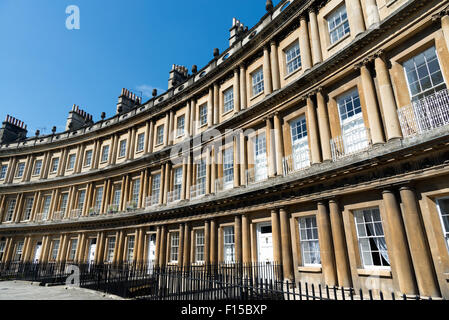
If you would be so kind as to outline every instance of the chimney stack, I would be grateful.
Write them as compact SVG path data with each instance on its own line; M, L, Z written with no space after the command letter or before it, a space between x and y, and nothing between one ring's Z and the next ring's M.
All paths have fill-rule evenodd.
M169 89L187 80L188 76L188 69L184 66L172 64L172 71L171 69L170 74L168 82L168 89Z
M118 99L117 108L117 114L130 111L130 110L136 106L140 105L142 102L141 97L136 96L136 95L127 89L123 88L121 92L121 94Z
M247 28L245 28L244 24L235 18L233 18L233 22L230 32L229 46L232 47L234 43L238 41L247 30Z
M5 121L2 123L2 127L0 129L0 144L9 143L20 141L26 139L27 131L27 126L21 121L7 114Z
M65 130L68 131L76 130L83 127L88 125L92 125L94 123L92 115L89 114L74 104L71 111L70 110L69 115L67 119L66 126Z

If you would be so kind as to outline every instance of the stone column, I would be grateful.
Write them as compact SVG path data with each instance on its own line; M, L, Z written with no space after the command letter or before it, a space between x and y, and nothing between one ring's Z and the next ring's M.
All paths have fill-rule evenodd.
M210 264L210 224L208 220L207 219L204 223L204 262L206 265Z
M371 28L376 23L380 22L380 18L376 0L366 0L365 3L366 10L367 14L367 28Z
M241 132L240 137L240 178L241 182L239 183L243 186L246 185L246 180L247 160L247 137L243 134L245 133Z
M446 10L441 13L441 26L448 50L449 50L449 10Z
M190 135L193 136L196 134L197 127L197 123L196 106L196 101L195 99L191 99L191 122L190 131Z
M367 66L368 60L365 60L362 64L357 67L360 67L361 79L365 101L372 142L374 144L380 144L385 142L383 137L382 124L379 112L379 109L376 97L376 93L372 77L370 72Z
M219 123L219 112L221 112L220 109L220 103L219 99L220 99L219 89L219 85L218 83L214 83L214 93L213 118L213 124L215 125Z
M238 136L234 136L233 139L233 150L234 170L234 177L233 175L234 183L234 187L239 187L240 185L240 161L239 148L238 150L239 145L238 141L239 137Z
M211 164L211 172L210 187L210 191L213 195L216 191L215 188L215 184L217 176L217 155L218 149L214 146L212 147Z
M400 187L400 194L402 205L402 217L404 222L414 269L420 295L426 296L437 297L441 296L430 251L428 244L419 206L416 195L415 190L408 186Z
M382 106L385 123L385 129L386 137L388 141L392 139L398 138L402 138L402 133L397 111L397 108L394 96L393 90L387 65L387 61L383 51L380 51L375 54L375 67L380 94L380 99L382 103Z
M183 260L183 264L184 268L188 267L190 264L190 252L191 238L190 240L191 231L189 223L185 223L184 226L184 239Z
M159 251L157 254L159 258L158 260L159 264L159 266L165 266L166 264L166 255L167 235L167 231L165 226L162 226L160 232L160 242Z
M318 120L318 124L320 136L321 147L322 151L323 161L332 161L331 144L330 146L331 135L327 105L325 99L324 94L322 88L316 92L317 102Z
M326 206L323 202L318 202L317 207L318 207L317 214L317 222L319 238L320 252L324 279L324 283L330 286L337 285L336 277L334 255L334 251L332 241L332 235L330 225L330 220L328 212Z
M168 199L167 198L167 194L170 190L170 180L171 170L171 166L169 162L167 162L165 166L165 171L164 186L163 199L163 203L166 204Z
M272 79L270 61L270 54L268 46L265 46L263 50L264 53L263 58L263 65L264 85L264 95L266 96L271 94L273 90L272 87Z
M217 263L217 252L218 248L217 243L218 245L217 238L217 231L218 233L217 224L214 218L210 222L210 261L211 265L216 265Z
M159 205L163 204L164 203L164 199L165 181L165 166L163 163L161 166L160 183L161 181L159 196ZM150 188L151 190L151 185Z
M396 277L400 292L407 294L417 294L413 269L408 246L404 227L398 203L394 194L391 190L385 190L382 192L386 216L384 225L388 230L390 236L390 240L387 246L393 273Z
M273 129L270 118L265 118L266 124L266 137L268 156L268 175L270 178L275 176L276 174L276 162L274 134Z
M250 226L249 217L246 215L242 215L242 247L243 263L248 264L246 263L251 263L251 245L250 230Z
M274 40L270 42L271 50L271 70L273 86L273 91L279 90L280 86L280 76L279 67L278 48L277 44Z
M312 50L312 55L313 65L315 65L322 62L322 54L319 33L316 8L312 6L309 10L310 30L310 39Z
M351 31L351 35L355 37L356 36L361 33L365 31L365 25L363 17L362 6L361 8L360 0L345 0L347 13L349 21Z
M281 231L280 226L278 209L272 209L271 212L272 235L273 251L273 256L275 263L280 264L282 264L282 248Z
M309 140L310 144L309 148L311 153L311 161L312 165L316 164L321 162L321 156L319 140L318 135L318 128L315 104L313 100L312 94L307 95L307 118L309 133Z
M282 247L282 261L283 267L284 279L288 279L290 281L294 281L293 263L292 248L291 244L289 214L282 207L279 211L280 223L280 227Z
M186 192L185 199L189 200L190 198L190 190L192 183L192 158L190 154L189 155L187 159L186 178Z
M246 69L245 65L242 64L240 67L240 95L241 101L240 105L241 109L246 109L247 105L247 97L246 78Z
M192 102L188 101L186 107L185 125L185 134L184 134L186 138L188 138L192 135L190 134L191 130L191 103Z
M206 186L205 190L206 194L207 195L211 193L211 165L212 167L211 160L211 150L208 148L206 151Z
M161 244L160 246L161 240L161 228L162 227L158 226L156 228L156 240L155 257L155 263L154 261L155 266L159 266L159 262L160 262L159 258L160 254L160 250Z
M207 118L208 128L213 126L213 121L214 119L213 114L214 110L213 99L213 88L212 85L209 89L208 103L207 106Z
M235 112L240 112L241 108L240 103L240 88L239 69L237 68L235 69L234 70L234 80L233 84L234 102L234 108Z
M186 181L187 169L187 161L188 161L186 157L183 158L182 173L182 179L181 194L180 198L181 200L185 200L186 198L186 189L187 185Z
M178 267L182 267L183 266L184 254L184 241L185 243L184 234L185 236L184 229L184 224L180 224L179 229L179 239L178 258Z
M299 38L301 53L301 58L302 66L304 69L304 72L312 67L312 61L310 48L309 33L308 27L307 18L304 14L300 18L300 34Z
M341 212L338 205L337 201L333 199L329 201L329 205L331 228L336 265L336 269L338 281L338 286L343 287L352 287L352 283L346 244L344 228Z
M235 216L235 258L237 263L241 263L242 261L242 226L241 217L239 216Z
M275 112L274 117L274 132L276 156L276 167L277 175L282 175L283 173L283 165L284 149L283 140L282 129L281 120L278 112Z

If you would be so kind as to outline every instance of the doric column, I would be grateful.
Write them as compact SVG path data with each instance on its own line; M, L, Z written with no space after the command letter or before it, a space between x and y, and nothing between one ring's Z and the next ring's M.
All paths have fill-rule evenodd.
M312 6L309 10L310 30L310 39L312 50L312 55L313 65L315 65L322 62L322 56L320 39L319 34L318 24L317 17L316 8Z
M391 255L390 260L393 273L396 278L401 293L410 294L417 294L412 264L410 257L409 249L407 244L407 240L399 206L395 194L390 190L384 190L382 194L386 217L384 217L384 226L388 229L390 241L387 245L389 256Z
M370 71L367 66L369 60L365 60L363 63L357 66L360 68L361 78L363 90L368 118L369 125L373 144L379 144L385 142L383 137L382 126L379 111L379 109L376 97L376 93L372 77Z
M441 12L440 17L441 15L441 26L446 43L447 48L449 49L449 10L444 10L446 11Z
M235 258L237 263L241 263L242 261L242 224L241 217L236 215L235 218Z
M241 109L246 109L247 105L247 97L246 78L246 69L245 65L242 64L240 67L240 97L241 101L240 105Z
M192 157L189 153L189 155L187 159L186 179L186 195L185 197L188 201L190 198L190 190L192 183Z
M329 202L330 219L335 257L337 273L338 283L339 287L352 287L352 283L350 271L349 267L349 263L347 251L344 228L340 209L337 201L332 199Z
M276 42L271 40L270 44L271 48L271 70L273 86L273 91L279 90L280 86L280 77L279 66L278 51L278 47Z
M310 48L309 33L308 27L307 18L305 15L301 15L300 20L300 34L299 39L301 51L301 58L302 66L304 70L305 71L311 68L312 66L312 61Z
M234 172L233 180L234 178L234 187L239 187L240 185L240 162L239 143L239 137L234 135L233 140L233 153L234 169L233 174Z
M207 113L207 118L208 128L213 126L213 114L214 110L213 99L213 88L212 85L209 89L208 104L207 103L208 108Z
M211 151L208 147L206 150L206 185L205 189L206 195L209 194L210 194L211 190L210 185L211 187Z
M178 267L182 267L183 266L184 254L184 234L185 236L184 229L184 224L180 224L179 227L179 239L178 258Z
M271 94L273 90L272 87L272 79L270 61L270 54L268 46L264 46L263 53L263 65L264 85L264 94L267 95Z
M333 252L334 252L332 241L332 237L330 225L330 220L328 212L326 206L323 202L318 202L317 207L318 207L317 214L318 235L319 237L320 251L324 281L325 284L332 286L337 283L335 268L334 256Z
M243 263L251 263L251 247L250 228L250 224L249 217L246 215L242 215L242 247Z
M204 223L204 262L206 265L210 264L210 224L208 220L207 219Z
M388 141L392 139L398 138L402 138L401 126L400 126L395 99L387 65L387 62L383 51L380 51L375 54L375 68L379 89L385 123L385 129L386 137Z
M184 237L183 264L184 267L188 267L190 264L190 252L191 238L190 240L191 231L189 223L185 223L184 226Z
M166 258L167 238L167 231L165 226L162 226L160 232L160 245L158 254L159 260L159 266L165 266L166 264Z
M311 154L311 164L321 163L321 156L319 140L318 135L318 128L315 104L313 100L313 94L309 94L307 97L307 119L308 123L309 135L310 146L309 146Z
M282 264L282 252L281 231L280 226L278 209L272 209L271 212L272 235L273 251L273 255L274 261L278 264Z
M174 135L174 112L172 109L169 114L169 126L167 130L168 130L168 145L173 145Z
M191 133L191 103L192 102L188 101L186 107L185 125L185 137L187 137L187 138L191 136L190 131Z
M186 181L187 175L187 161L188 161L187 157L185 157L183 158L182 171L182 179L181 194L180 198L181 200L185 200L186 198L186 189L187 185Z
M292 281L294 280L293 263L290 228L289 215L282 207L279 211L280 225L281 238L282 246L282 261L284 278Z
M171 170L171 166L169 162L168 161L165 165L165 175L164 180L163 203L166 204L167 202L167 193L169 192L170 188L170 180Z
M354 37L361 33L365 31L365 25L363 17L362 6L361 8L360 0L345 0L346 4L347 15L348 15L351 33Z
M266 124L266 137L268 156L268 176L273 178L276 174L276 162L275 147L274 134L273 129L270 118L265 118Z
M274 135L275 139L276 161L276 167L277 175L282 175L283 173L283 166L284 148L283 141L282 126L280 116L278 112L275 112L274 117Z
M215 219L210 220L210 262L213 266L217 264L217 252L218 248L217 244L218 244L217 238L218 234L217 224Z
M240 103L241 103L240 99L240 88L239 69L237 68L235 69L234 70L233 86L234 100L234 111L236 112L240 112L241 108Z
M218 149L214 146L212 147L211 162L211 172L210 191L213 195L216 191L215 188L215 184L217 176L217 164L218 156L217 158Z
M367 14L367 28L371 28L376 23L380 22L379 10L378 9L376 0L366 0L365 3L366 10Z
M191 101L191 120L190 131L190 135L193 136L196 134L197 123L196 106L196 100L192 98Z
M164 132L164 146L167 146L169 142L170 126L170 113L167 113L165 117Z
M154 264L156 267L160 265L160 261L159 259L160 255L161 239L161 226L157 226L156 229L156 242L155 255L155 259Z
M327 106L322 88L321 88L316 92L317 102L318 120L318 124L320 136L321 147L322 151L323 161L330 161L332 158L330 142L331 137L328 112Z
M219 85L216 81L216 83L214 83L214 100L213 111L213 124L215 125L219 123L219 109L220 111L219 104L220 106L219 97Z
M239 183L243 186L246 185L246 180L247 160L247 138L243 132L243 130L240 134L240 177L241 183Z
M404 223L416 278L420 295L436 297L441 295L434 270L434 267L421 215L416 195L415 190L408 186L400 187L400 194L402 205L402 216Z

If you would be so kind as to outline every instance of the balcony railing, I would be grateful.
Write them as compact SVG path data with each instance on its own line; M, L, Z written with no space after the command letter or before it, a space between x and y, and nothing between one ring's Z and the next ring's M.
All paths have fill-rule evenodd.
M181 189L177 188L179 189L176 189L167 193L167 202L170 203L178 201L181 199Z
M72 209L70 215L70 219L77 219L81 217L82 215L82 209Z
M364 127L358 127L342 135L335 138L331 139L331 145L332 155L333 161L336 161L347 156L361 152L370 148L371 146L371 142L369 129Z
M233 175L230 180L227 180L226 177L216 179L215 184L215 188L216 192L218 192L231 189L234 187L234 182Z
M246 178L247 184L252 184L263 181L268 179L268 167L266 163L263 164L259 164L256 169L256 167L246 170Z
M159 195L157 196L152 196L146 197L145 202L145 208L149 208L151 207L159 204Z
M100 213L100 208L94 207L92 208L90 208L88 212L88 215L91 216L98 216Z
M308 150L304 152L297 152L287 156L283 158L283 169L284 175L287 175L291 173L299 171L304 170L310 167L310 159L308 154Z
M449 124L449 90L444 89L422 99L414 102L410 105L403 107L398 110L398 114L403 136L406 137L426 132Z
M128 211L133 211L137 210L137 206L138 207L136 202L134 201L129 201L131 202L127 202L126 209Z
M119 207L120 206L116 205L111 204L113 205L109 205L107 209L107 213L109 214L113 214L118 212L119 211Z
M58 212L54 212L52 219L54 221L59 221L64 219L64 212L62 211L56 211Z
M42 222L47 221L48 217L48 212L40 212L42 213L38 213L37 212L35 221L40 222Z
M201 182L191 186L190 191L190 198L192 199L205 195L206 191L205 184L205 182Z

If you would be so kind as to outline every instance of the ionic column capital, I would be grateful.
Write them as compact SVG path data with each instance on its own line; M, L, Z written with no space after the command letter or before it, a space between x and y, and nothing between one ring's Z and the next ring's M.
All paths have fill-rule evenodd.
M432 16L432 20L435 21L441 20L441 18L445 17L443 16L448 16L449 14L449 7L446 8Z

